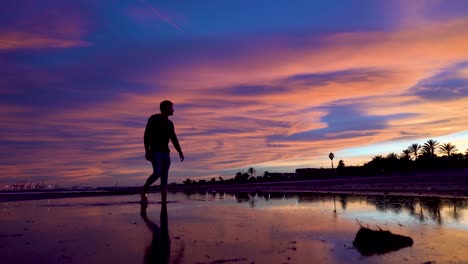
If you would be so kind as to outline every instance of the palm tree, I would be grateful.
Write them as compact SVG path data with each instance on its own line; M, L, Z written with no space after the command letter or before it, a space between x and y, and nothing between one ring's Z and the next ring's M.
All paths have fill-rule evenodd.
M329 157L331 161L331 166L333 171L333 164L334 154L332 152L328 154L330 155L327 157Z
M454 152L458 151L457 150L456 146L450 143L443 143L440 148L442 153L447 155L449 158Z
M435 140L431 139L430 138L422 147L424 153L430 154L431 157L435 157L436 155L435 153L439 145L439 142Z
M411 145L408 148L408 149L412 154L413 152L413 154L415 158L415 160L417 160L421 147L422 146L417 143L415 143Z
M409 149L406 149L402 151L401 158L406 160L410 160L410 156L411 152Z
M254 177L256 172L256 170L252 167L248 169L248 173L249 173L251 177Z
M390 160L394 160L398 159L398 158L397 154L396 154L392 152L393 153L388 154L386 158Z

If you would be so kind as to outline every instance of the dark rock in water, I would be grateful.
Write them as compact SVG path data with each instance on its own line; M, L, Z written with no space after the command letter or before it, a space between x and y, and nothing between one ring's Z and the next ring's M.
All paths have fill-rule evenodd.
M363 255L368 256L375 254L382 254L398 250L402 248L411 246L413 245L413 241L411 237L393 234L389 231L381 230L373 230L361 226L361 227L357 234L353 243L354 247Z

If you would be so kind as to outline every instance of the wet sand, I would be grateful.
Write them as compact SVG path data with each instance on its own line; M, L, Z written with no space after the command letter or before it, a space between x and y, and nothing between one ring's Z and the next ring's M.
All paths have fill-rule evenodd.
M1 263L143 263L151 258L166 255L170 263L428 263L468 263L468 229L468 200L463 198L417 197L412 196L307 194L287 195L280 193L249 194L245 193L235 194L201 192L193 194L178 193L169 195L170 202L167 206L167 218L161 217L161 207L158 194L150 194L147 210L138 201L138 195L89 197L5 202L0 203L1 222L0 245ZM395 233L412 237L415 245L387 254L364 257L351 245L359 228L356 219L365 225L387 229ZM169 243L164 244L166 232ZM168 248L167 253L158 249Z

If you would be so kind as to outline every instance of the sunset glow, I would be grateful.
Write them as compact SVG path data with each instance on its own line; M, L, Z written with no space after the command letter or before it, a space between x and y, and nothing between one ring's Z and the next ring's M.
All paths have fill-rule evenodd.
M25 179L69 186L142 185L152 170L144 157L143 134L149 115L159 112L159 102L168 99L174 102L173 122L186 159L180 163L171 145L173 159L169 182L181 182L187 178L233 177L235 172L255 166L257 173L280 171L288 172L300 167L329 167L328 153L334 152L336 161L343 159L346 165L361 165L376 155L399 153L411 143L423 143L429 139L455 144L460 153L468 150L468 1L442 1L354 1L347 3L340 1L257 2L245 1L133 1L56 1L8 0L1 4L0 31L0 187Z

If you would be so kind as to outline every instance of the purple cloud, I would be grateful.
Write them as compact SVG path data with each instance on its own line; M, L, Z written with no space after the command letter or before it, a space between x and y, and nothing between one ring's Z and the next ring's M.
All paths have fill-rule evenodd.
M425 99L436 101L442 101L460 99L468 96L468 74L460 74L461 71L468 71L468 63L464 62L448 68L442 71L442 72L431 77L420 81L416 86L411 89L412 93Z

